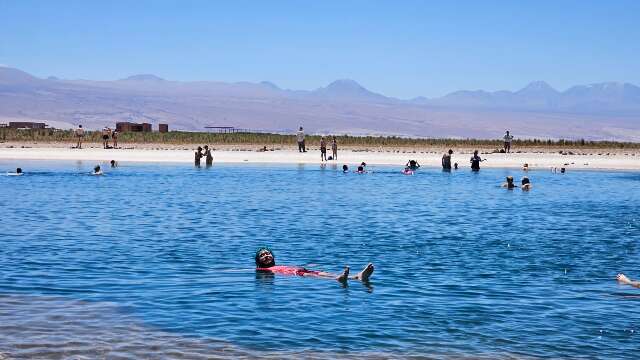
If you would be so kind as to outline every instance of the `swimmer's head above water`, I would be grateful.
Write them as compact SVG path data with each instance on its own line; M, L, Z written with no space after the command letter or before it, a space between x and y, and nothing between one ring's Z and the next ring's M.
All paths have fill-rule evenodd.
M17 174L22 174L22 169L21 168L17 168L16 171Z
M271 250L267 247L261 247L256 251L255 258L255 263L258 268L266 268L270 267L275 266L275 258Z

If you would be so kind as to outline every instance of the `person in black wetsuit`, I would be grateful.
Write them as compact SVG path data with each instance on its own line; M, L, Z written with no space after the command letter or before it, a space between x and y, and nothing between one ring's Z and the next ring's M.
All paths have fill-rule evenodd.
M211 151L208 146L209 145L205 145L204 148L204 155L206 163L206 166L211 166L213 161L213 157L212 156Z
M480 162L484 161L486 159L481 159L479 155L478 154L478 150L475 150L470 160L471 166L472 171L479 171L480 169Z

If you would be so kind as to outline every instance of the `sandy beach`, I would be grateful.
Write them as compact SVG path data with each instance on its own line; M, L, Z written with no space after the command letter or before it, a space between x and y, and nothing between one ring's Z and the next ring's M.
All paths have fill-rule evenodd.
M100 144L87 144L81 149L72 149L68 143L2 143L0 147L0 160L83 160L100 162L114 160L121 162L158 162L189 163L193 162L196 145L138 144L123 144L122 148L114 149L103 149ZM516 149L512 154L492 153L492 149L480 149L481 158L488 159L482 163L482 167L493 168L520 168L526 162L531 169L547 169L553 167L566 167L572 169L614 170L640 170L640 154L637 150L615 149ZM319 149L310 147L306 153L301 153L292 147L269 147L264 152L259 145L214 145L214 163L254 163L321 164ZM444 148L407 148L369 147L339 149L338 160L329 163L356 165L363 161L373 165L393 165L402 166L410 159L415 159L423 166L439 166ZM473 149L455 149L451 162L457 162L461 168L468 168Z

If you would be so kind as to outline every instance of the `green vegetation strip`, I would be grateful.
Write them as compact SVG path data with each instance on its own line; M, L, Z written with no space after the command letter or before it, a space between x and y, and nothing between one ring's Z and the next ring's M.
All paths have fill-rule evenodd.
M227 145L241 144L264 145L296 145L296 135L288 135L264 133L219 133L172 131L167 133L151 132L135 132L119 133L118 142L122 144L130 143L147 144L214 144ZM470 139L407 138L394 136L385 137L340 135L336 136L339 146L373 146L406 147L442 147L489 146L502 148L502 140ZM72 130L35 129L21 130L5 128L0 128L0 141L5 142L9 141L16 142L24 141L39 142L73 142L77 140ZM616 148L639 149L640 143L606 141L564 140L528 139L526 140L514 140L513 146L530 147L574 147L597 148ZM102 140L100 131L86 131L83 141L100 143ZM319 144L321 136L309 135L305 137L307 146L313 146Z

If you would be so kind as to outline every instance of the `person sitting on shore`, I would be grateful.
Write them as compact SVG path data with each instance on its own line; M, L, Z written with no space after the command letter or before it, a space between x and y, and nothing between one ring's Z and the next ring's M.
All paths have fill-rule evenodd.
M451 170L452 166L451 165L451 157L453 153L453 149L449 149L447 153L445 153L442 157L441 163L443 170Z
M640 288L640 281L637 281L629 279L627 276L622 273L618 273L616 278L618 281L619 282L623 284L635 287Z
M92 175L103 175L103 173L101 169L100 165L96 165L94 168L94 173L93 171Z
M407 164L406 163L406 167L410 168L411 170L415 170L419 168L420 167L419 163L415 160L409 160Z
M347 282L348 279L359 280L363 282L368 282L370 277L374 270L374 266L370 263L359 273L355 276L349 277L350 268L346 266L342 274L337 274L321 271L309 270L303 267L280 265L276 265L275 261L275 257L270 249L266 247L262 247L257 250L255 256L256 271L267 271L275 274L290 275L313 277L330 279L334 279L341 282Z
M531 183L528 177L526 176L524 176L521 180L521 188L523 191L527 191L531 189Z
M503 182L502 187L509 189L507 190L511 190L517 187L514 183L514 180L512 176L507 176L506 179L506 183L504 183Z
M343 172L344 173L348 173L349 170L348 165L344 164L342 168Z
M479 171L480 169L480 162L487 160L485 159L481 159L479 155L478 154L478 150L475 150L470 160L471 166L472 171Z

